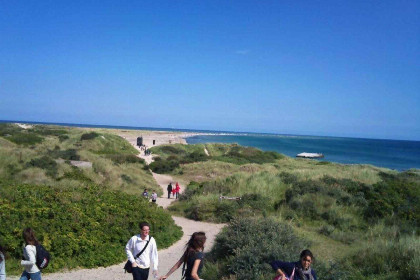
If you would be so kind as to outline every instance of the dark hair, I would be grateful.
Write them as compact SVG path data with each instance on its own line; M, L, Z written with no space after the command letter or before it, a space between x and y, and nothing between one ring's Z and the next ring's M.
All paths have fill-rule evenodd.
M204 244L206 240L206 236L204 232L194 232L189 240L186 245L186 249L183 256L183 261L186 262L188 258L188 257L192 252L196 252L200 250L204 249Z
M312 252L308 249L306 249L302 251L300 255L300 259L301 259L308 256L311 257L312 261L314 258Z
M142 231L143 227L148 226L150 229L150 225L146 222L141 222L139 225L139 226Z
M4 254L2 255L4 256L5 255L3 247L0 245L0 253ZM0 254L0 262L4 261L3 260L2 256Z
M36 238L35 233L32 228L25 228L23 231L23 238L25 241L27 245L38 245L39 243L37 239Z

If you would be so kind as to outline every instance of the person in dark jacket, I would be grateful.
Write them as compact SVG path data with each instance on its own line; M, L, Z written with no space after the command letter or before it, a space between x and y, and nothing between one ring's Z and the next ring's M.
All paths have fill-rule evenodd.
M311 268L311 264L314 258L312 252L307 249L302 251L300 255L300 261L296 262L285 262L277 260L270 263L272 267L276 272L277 275L280 276L279 280L283 280L290 276L294 273L294 280L317 280L315 271Z
M183 264L183 277L185 277L185 280L200 280L200 273L203 267L204 255L203 251L206 240L206 236L204 232L194 232L190 239L186 245L186 249L182 256L175 265L171 268L167 274L159 278L159 280L165 280L175 271Z
M173 187L172 188L172 183L170 183L167 187L168 195L168 199L170 199L170 195L172 191Z

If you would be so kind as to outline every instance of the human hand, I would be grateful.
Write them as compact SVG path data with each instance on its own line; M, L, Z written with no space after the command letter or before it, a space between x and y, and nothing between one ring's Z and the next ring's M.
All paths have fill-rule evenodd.
M132 265L133 268L138 266L136 262L133 262Z
M159 280L163 280L167 279L167 278L166 274L165 276L161 276L159 279Z

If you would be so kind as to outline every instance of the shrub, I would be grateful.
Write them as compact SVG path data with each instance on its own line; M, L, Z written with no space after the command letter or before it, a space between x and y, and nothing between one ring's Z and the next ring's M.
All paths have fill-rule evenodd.
M118 164L129 164L136 163L145 164L145 163L144 159L140 158L135 155L131 154L114 154L106 156L110 159L115 163Z
M82 134L81 138L82 142L84 140L90 140L95 138L99 136L99 134L95 132L92 132L88 133Z
M306 241L296 236L290 225L279 223L269 218L264 219L256 218L238 218L231 221L230 225L226 228L216 238L216 242L211 254L211 258L225 263L226 269L224 276L231 274L242 280L254 280L267 275L266 272L272 272L268 263L275 260L293 261L297 259L301 250L309 245Z
M35 134L29 132L23 133L19 133L21 132L17 133L16 133L9 137L6 137L6 139L19 145L29 146L30 145L34 145L43 141L43 138Z
M60 142L62 142L69 139L69 136L67 135L59 135L58 137Z
M44 156L40 158L33 159L29 162L27 164L28 167L37 167L46 170L46 173L48 176L55 177L57 174L58 169L57 164L55 161L55 160L48 156Z
M183 235L181 229L175 225L172 219L163 209L150 204L139 197L118 192L112 192L102 187L95 186L75 187L66 189L44 186L1 184L0 189L0 244L6 245L6 253L11 257L6 263L8 272L16 273L21 270L18 264L21 255L22 229L29 226L33 228L41 242L51 254L52 260L46 271L55 271L67 268L107 266L120 263L127 258L124 251L124 246L131 236L139 232L138 221L148 221L151 225L151 235L155 237L159 248L166 248ZM128 219L126 213L130 213Z
M61 158L67 160L80 160L80 156L77 154L77 150L73 149L61 150L57 149L51 150L49 151L49 155L54 158Z
M77 167L73 166L70 172L66 172L63 176L58 179L59 180L68 179L75 180L86 183L92 183L93 181L83 173L84 172Z
M389 240L385 241L381 240L371 243L354 254L350 259L354 267L357 267L365 276L376 275L389 274L394 272L398 272L398 279L416 280L420 279L420 270L417 268L420 263L420 239L416 236L410 236L395 240Z
M38 125L33 129L34 133L41 135L48 136L62 136L67 134L68 132L67 130L63 129L57 129L51 128L48 126Z
M155 161L150 164L149 163L149 168L152 169L153 172L161 174L173 172L172 171L179 167L179 162L175 161L167 160L155 160Z

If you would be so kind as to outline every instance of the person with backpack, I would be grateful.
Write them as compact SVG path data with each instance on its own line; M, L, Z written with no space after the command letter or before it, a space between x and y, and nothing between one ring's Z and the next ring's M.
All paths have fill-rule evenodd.
M5 280L6 278L5 261L5 255L4 250L0 244L0 280Z
M125 249L128 260L124 269L129 272L133 273L133 280L147 280L148 278L151 263L153 263L153 273L156 279L157 277L158 259L158 255L156 242L154 238L149 235L150 229L150 225L144 221L139 224L140 230L140 234L132 236L126 245Z
M285 262L276 260L270 263L272 267L276 272L277 277L273 279L283 280L289 279L298 280L317 280L315 271L311 268L311 264L314 259L312 252L307 249L301 252L300 256L300 260L296 262Z
M36 263L37 247L39 243L32 228L27 228L23 230L23 238L25 242L25 245L23 249L23 258L21 261L21 265L25 268L19 280L26 280L30 279L35 280L41 280L41 272Z
M203 252L206 239L206 236L204 232L194 232L190 239L186 245L186 249L182 256L175 265L171 268L167 274L159 278L159 280L165 280L175 271L183 264L183 279L188 280L201 280L199 275L203 266L204 254Z

